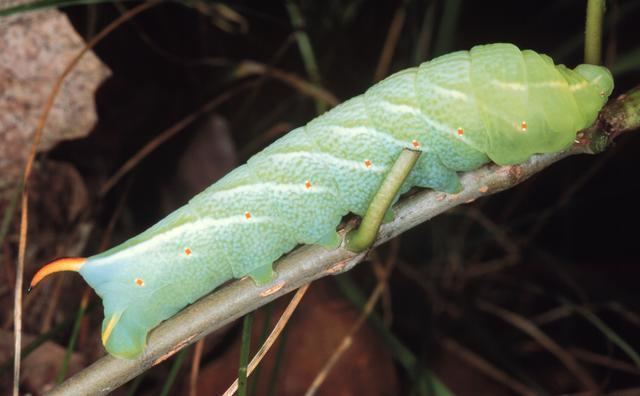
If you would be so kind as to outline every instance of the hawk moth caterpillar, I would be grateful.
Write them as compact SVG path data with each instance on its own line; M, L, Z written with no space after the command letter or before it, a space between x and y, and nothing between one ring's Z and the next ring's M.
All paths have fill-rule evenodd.
M533 154L558 152L572 144L578 131L592 124L613 89L613 78L605 67L581 64L574 69L555 64L548 56L503 43L477 46L470 50L451 53L394 74L351 99L280 138L149 229L117 246L91 257L59 259L42 268L32 279L32 286L51 273L67 270L78 271L103 300L105 317L102 328L102 342L109 353L122 358L134 358L143 351L148 332L158 324L228 280L248 275L258 283L267 283L273 278L272 263L299 244L320 244L332 249L342 243L335 230L343 216L350 212L362 216L399 153L406 148L423 152L399 192L415 186L453 193L461 188L457 172L473 170L490 161L503 165L524 162Z

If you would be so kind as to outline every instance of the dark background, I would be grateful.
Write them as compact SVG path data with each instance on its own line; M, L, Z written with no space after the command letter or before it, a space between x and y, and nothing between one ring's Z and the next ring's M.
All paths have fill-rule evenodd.
M522 393L507 384L514 380L535 394L585 394L586 387L557 355L576 361L603 393L632 389L640 393L640 362L632 359L640 344L640 310L638 234L640 184L637 177L640 137L631 134L622 137L602 155L567 158L516 188L454 210L408 232L392 248L384 246L340 282L328 278L311 286L317 290L294 316L278 375L262 374L255 394L297 394L302 393L358 314L344 294L345 287L368 295L376 284L375 263L390 260L396 262L384 300L375 311L387 321L387 332L405 344L418 361L417 372L427 368L458 395L505 395ZM240 1L222 3L240 18L232 21L213 2L169 3L158 5L111 33L94 51L113 73L96 94L99 122L88 138L61 144L40 159L72 164L79 172L90 198L80 219L69 223L51 219L56 237L37 249L42 263L63 252L80 224L92 225L84 253L93 255L105 240L109 247L140 232L274 139L273 126L284 122L292 127L304 124L316 115L314 99L268 76L192 124L150 154L104 196L98 194L102 185L123 163L162 132L215 97L241 84L234 76L239 60L253 60L308 79L304 62L292 34L295 30L283 1ZM342 101L370 87L393 18L403 6L406 14L387 75L438 55L484 43L507 42L549 54L557 62L573 66L581 62L586 1L334 1L297 1L317 62L322 86ZM370 326L358 334L358 341L320 388L320 394L422 394L415 374L392 359L393 352ZM631 55L638 50L640 1L609 1L603 54L616 79L614 98L640 82L640 62ZM201 366L199 394L216 394L232 381L237 362L235 348L240 329L236 326L207 339ZM80 34L89 37L136 3L127 1L118 8L111 3L63 8ZM98 343L101 308L95 295L75 352L90 362L102 353ZM67 276L52 324L68 323L75 315L84 285L79 277ZM157 394L164 384L171 361L153 369L138 385L137 394ZM176 394L187 394L191 350L171 391ZM549 345L518 326L519 319L539 330L559 346L560 352L550 353ZM48 223L47 198L34 197L35 225ZM25 313L25 334L38 334L39 307ZM67 325L50 339L64 348L68 345L71 326ZM510 380L493 379L482 370L492 365ZM616 64L635 60L636 68L619 74ZM51 290L45 288L35 305L48 303ZM25 271L28 280L41 263L30 262ZM9 316L11 302L8 295L1 300ZM307 345L303 339L336 340ZM55 205L66 205L64 196L55 198ZM17 245L10 244L4 254L13 254ZM620 339L632 350L620 350ZM421 43L420 36L426 32L431 38ZM502 317L489 307L501 307ZM471 354L482 361L469 361Z

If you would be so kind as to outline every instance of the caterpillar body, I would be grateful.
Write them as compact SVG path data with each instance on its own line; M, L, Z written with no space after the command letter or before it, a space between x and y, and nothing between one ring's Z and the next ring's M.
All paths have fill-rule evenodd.
M388 170L403 148L422 150L422 154L406 181L401 192L415 186L453 193L461 189L457 172L472 170L490 161L503 165L524 162L533 154L562 151L572 143L578 131L592 124L613 89L613 80L608 70L600 66L581 65L572 70L554 63L548 56L529 50L522 51L510 44L490 44L452 53L395 74L368 89L365 93L349 100L282 137L146 231L109 250L91 257L59 259L44 267L35 275L32 286L51 273L63 270L77 270L103 300L105 317L102 328L102 341L108 352L118 357L133 358L142 352L150 329L231 278L249 276L259 283L269 282L273 278L272 263L298 244L320 244L333 249L341 244L335 229L347 212L363 215Z

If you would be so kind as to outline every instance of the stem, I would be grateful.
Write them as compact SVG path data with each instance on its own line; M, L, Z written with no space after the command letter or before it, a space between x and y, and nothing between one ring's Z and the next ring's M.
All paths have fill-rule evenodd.
M586 22L585 36L584 59L585 63L598 65L601 64L602 32L603 15L605 11L605 4L604 0L588 0Z
M417 161L422 151L413 150L404 148L383 181L380 187L369 206L358 229L350 232L347 236L346 244L348 250L358 253L368 249L373 243L386 213L393 203L401 187Z

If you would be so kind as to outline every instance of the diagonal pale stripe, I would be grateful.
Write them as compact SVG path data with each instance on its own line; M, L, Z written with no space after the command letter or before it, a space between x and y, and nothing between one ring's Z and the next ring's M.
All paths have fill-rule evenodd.
M113 315L112 315L103 332L102 333L102 342L105 347L112 332L115 327L120 319L122 312L118 312Z
M300 152L278 153L273 155L273 159L279 159L285 161L293 159L298 159L303 158L314 159L331 163L338 166L355 170L366 170L362 161L358 161L341 158L331 155L325 152L312 152L298 151ZM378 165L373 165L366 169L368 171L372 171L377 173L381 173L385 172L386 168Z
M178 237L183 234L185 229L194 232L205 230L215 227L222 227L230 225L246 223L250 224L260 223L277 220L270 216L257 216L246 213L217 219L208 217L196 219L197 220L181 224L178 226L164 231L156 235L151 239L143 241L132 246L125 250L120 251L116 253L118 260L122 260L128 257L136 258L147 251L147 243L165 243L169 244ZM112 260L107 260L102 263L99 259L92 262L92 266L108 265Z
M256 183L245 185L237 186L222 190L215 191L216 196L219 194L223 197L233 199L235 195L240 194L268 192L300 193L323 193L329 190L325 187L321 186L316 186L312 189L306 188L304 183L295 184L289 183L266 182Z
M470 96L466 93L459 90L454 89L445 87L438 85L427 79L420 80L420 85L426 86L444 96L447 96L452 98L461 100L466 101L470 101Z
M336 125L331 127L331 132L344 136L355 134L364 134L379 137L380 139L398 146L410 148L411 143L403 140L397 139L390 134L382 132L374 128L362 126L352 127L347 127ZM411 108L417 112L420 110Z

